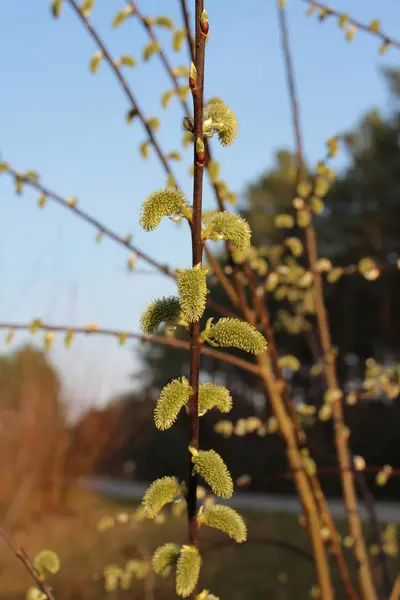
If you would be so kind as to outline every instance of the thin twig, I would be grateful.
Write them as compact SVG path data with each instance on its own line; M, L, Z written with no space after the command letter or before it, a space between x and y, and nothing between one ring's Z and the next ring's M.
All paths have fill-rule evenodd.
M240 545L244 548L255 545L266 545L287 550L299 556L312 563L314 559L312 553L288 541L269 537L261 537L259 538L251 536L246 543ZM217 544L210 545L207 549L207 554L213 551L218 551L225 548L238 547L232 541L228 540L229 541L223 541Z
M157 42L159 48L158 55L171 81L176 94L177 99L181 102L186 117L190 118L190 109L185 99L180 95L180 86L178 81L169 62L166 54L159 43L158 39L150 20L145 17L138 8L136 2L133 0L126 0L127 4L133 9L133 16L136 16L146 30L150 38L153 42Z
M339 463L342 469L341 474L343 491L348 518L350 532L355 541L354 552L359 564L358 575L360 587L365 600L376 600L376 594L371 569L363 535L361 521L357 505L357 499L353 474L351 470L351 461L343 416L342 402L339 400L333 404L334 431ZM339 387L334 364L332 360L332 349L327 315L324 300L321 275L316 267L318 257L315 231L312 225L305 227L305 240L310 269L314 276L314 294L317 322L323 356L326 364L324 372L328 388L335 389ZM296 142L296 150L298 169L298 181L303 180L305 175L305 163L304 159L298 106L292 57L290 49L286 19L286 13L284 7L279 7L278 12L282 46L285 63L291 110L292 120Z
M379 29L377 30L373 28L372 29L370 25L366 25L353 18L353 17L348 15L347 23L354 26L358 29L377 37L385 44L391 45L395 47L400 49L400 42L383 32ZM314 6L324 12L324 18L330 15L339 18L347 13L343 13L329 6L317 1L311 0L302 0L311 6Z
M191 33L190 20L189 13L186 0L180 0L182 14L185 26L186 32L186 38L188 46L189 52L190 57L192 62L195 63L194 41Z
M49 199L69 210L75 215L94 227L106 237L107 237L128 249L140 259L146 262L165 275L176 280L176 270L166 265L161 263L142 251L130 241L129 237L124 238L89 214L64 198L38 182L20 173L8 166L6 172L15 179L19 178L27 185L35 189ZM226 316L237 317L237 316L210 298L207 298L207 306L219 314ZM212 259L211 253L207 256Z
M96 43L122 87L129 100L131 106L149 136L149 140L162 164L166 172L173 177L173 173L163 152L156 138L152 129L145 118L142 110L139 106L128 84L119 67L115 62L102 40L87 18L74 0L67 0L78 16L81 21Z
M26 177L9 166L6 172L16 179L19 178L26 184L35 189L46 197L67 209L86 222L94 227L105 236L122 245L137 255L137 257L143 260L169 277L176 278L175 270L166 265L162 264L143 252L131 242L129 238L124 238L118 234L89 214L81 209L74 203L69 202L64 198L38 182Z
M37 586L40 590L46 596L48 600L55 600L55 598L50 587L43 578L23 548L18 545L8 531L2 526L0 526L0 535L7 543L14 553L17 558L22 562L26 569L34 580Z
M78 334L109 336L119 339L135 339L140 341L169 346L173 348L189 350L191 345L188 341L177 339L171 336L162 337L123 331L124 330L106 329L98 328L92 325L84 327L77 327L62 325L54 325L41 322L35 324L35 329L45 331ZM260 373L257 365L225 352L204 346L201 347L201 354L234 365L241 369L256 374ZM32 331L32 323L28 324L8 322L0 322L0 330L17 331Z

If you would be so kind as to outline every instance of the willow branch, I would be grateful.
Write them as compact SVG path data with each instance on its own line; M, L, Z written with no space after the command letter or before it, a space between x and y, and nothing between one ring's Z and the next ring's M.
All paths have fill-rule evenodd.
M333 406L334 430L339 463L342 469L341 474L343 490L349 525L350 533L355 540L354 553L359 563L358 576L361 591L365 600L376 600L376 592L373 581L371 568L363 535L361 521L358 509L354 478L351 469L351 459L347 439L345 433L346 429L344 423L342 401L338 400ZM310 224L305 230L305 240L310 269L314 276L314 293L317 322L322 351L327 366L324 371L327 387L335 389L339 387L334 363L332 359L332 349L327 315L324 301L321 275L315 267L318 259L315 230ZM305 168L298 106L292 58L290 51L285 9L279 7L278 12L282 46L286 70L293 126L296 142L296 152L298 168L298 181L303 180L305 173Z
M189 12L187 6L187 0L180 0L181 9L183 20L185 25L186 33L186 38L188 46L189 52L190 57L193 63L195 63L194 41L191 33L190 20Z
M173 178L177 186L179 186L172 170L167 160L153 131L147 122L142 111L139 106L126 80L121 71L120 67L116 64L101 38L80 9L75 0L67 0L75 11L82 23L94 40L114 73L123 90L127 96L130 103L141 123L147 132L151 143L167 174ZM165 66L171 71L164 55ZM206 248L207 257L211 255L210 250ZM218 186L214 186L216 190ZM219 310L220 314L224 314ZM215 309L215 302L213 304Z
M196 48L194 66L195 72L189 79L193 100L193 131L194 137L193 160L194 168L192 225L191 229L192 237L192 268L202 264L203 249L202 232L202 213L204 165L205 161L201 148L204 144L203 125L204 83L205 55L205 47L207 32L203 32L203 27L201 21L204 5L204 0L195 0ZM200 366L201 348L202 344L200 340L201 325L199 320L190 324L190 384L192 391L189 400L189 414L190 424L189 447L198 450L199 446L199 426L198 401ZM198 547L197 493L197 474L193 472L191 455L189 451L189 468L187 502L189 541L194 546Z
M128 238L124 238L109 228L92 216L78 207L76 204L70 202L52 190L18 172L9 166L7 172L15 179L19 178L25 183L42 194L47 198L64 207L83 220L94 227L97 231L133 252L141 259L166 275L175 279L176 277L175 270L166 265L160 263L142 251L132 243Z
M166 172L173 177L173 173L165 156L156 138L152 129L148 124L140 107L119 67L114 61L110 53L102 40L87 18L83 14L75 0L67 0L101 51L103 56L111 68L124 91L130 103L132 109L135 110L136 115L149 136L149 140L162 164Z
M358 29L365 32L370 34L380 39L382 43L390 45L400 49L400 42L383 32L379 30L373 28L369 25L364 24L355 19L349 15L348 18L348 24L355 26ZM313 6L323 11L325 16L327 17L331 15L339 18L345 14L329 6L317 1L311 0L302 0L311 6Z
M310 540L313 550L314 563L321 596L325 600L333 600L334 595L325 545L321 535L322 526L317 504L308 478L305 472L302 457L299 450L294 424L283 402L279 383L275 377L269 356L258 356L258 362L260 370L260 376L278 422L280 433L286 445L286 452L295 485L303 508Z
M35 582L40 591L46 596L48 600L56 600L49 585L44 580L23 548L18 545L8 531L2 526L0 526L0 535L6 542L14 553L16 557L20 560Z
M140 259L146 262L165 275L176 280L176 271L167 265L159 262L142 251L132 243L128 237L124 238L109 228L92 216L64 198L38 182L20 173L8 166L6 172L13 177L21 180L27 185L35 189L49 199L69 210L75 215L94 227L105 236L123 246L131 251ZM230 311L210 298L207 298L207 306L212 309L217 313L226 316L236 316ZM207 256L212 257L211 252Z
M188 119L190 116L190 109L185 99L180 94L180 88L178 80L174 73L166 54L158 41L158 38L151 23L141 12L138 8L136 2L133 0L126 0L128 5L133 9L133 15L137 17L147 32L149 37L153 42L157 42L159 48L158 55L170 79L176 94L177 99L181 102L185 115Z
M100 328L91 324L81 327L77 327L65 325L51 324L40 322L34 324L34 330L38 330L54 332L93 335L114 337L118 339L134 339L143 342L150 342L156 344L169 346L173 348L188 350L190 349L190 342L177 339L171 336L155 336L124 331L122 330ZM229 364L236 366L241 369L256 374L260 373L257 365L223 351L218 350L205 346L201 346L201 354ZM28 331L32 332L33 324L29 323L0 322L0 330L17 331Z

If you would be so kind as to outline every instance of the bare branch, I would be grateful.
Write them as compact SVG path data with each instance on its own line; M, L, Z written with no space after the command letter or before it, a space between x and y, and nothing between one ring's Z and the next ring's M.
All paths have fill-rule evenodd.
M312 0L304 0L302 1L323 11L324 17L334 16L339 18L347 16L347 23L354 26L358 29L375 36L380 39L382 43L389 46L393 46L400 49L400 42L380 30L380 28L375 28L370 25L365 25L352 17L320 2Z
M50 587L43 578L23 548L18 545L8 531L2 526L0 526L0 534L12 550L17 558L22 562L26 569L34 580L37 586L40 590L46 596L48 600L55 600L55 598Z
M79 327L44 323L42 321L35 323L35 329L46 331L79 334L106 336L110 336L119 339L135 339L144 342L149 342L157 344L169 346L173 348L189 350L191 344L187 341L177 339L171 336L154 336L129 332L121 330L99 328L91 324ZM201 353L212 358L231 364L251 373L258 374L259 372L257 365L225 352L204 346L202 346ZM32 331L32 324L7 322L0 322L0 330L17 331Z

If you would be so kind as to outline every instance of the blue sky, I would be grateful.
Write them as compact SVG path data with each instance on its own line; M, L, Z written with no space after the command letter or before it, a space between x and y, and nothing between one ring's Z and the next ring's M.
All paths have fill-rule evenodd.
M67 3L58 22L51 18L48 0L21 3L3 0L0 4L0 45L2 57L0 69L0 150L2 158L19 170L36 169L44 185L64 196L76 195L80 206L121 234L131 232L138 247L175 266L185 266L189 257L187 232L167 221L155 234L143 233L138 226L139 207L147 194L165 184L165 176L153 153L147 162L139 155L138 146L145 137L138 122L127 126L125 116L129 104L105 62L96 75L89 74L88 61L97 49ZM23 196L15 196L9 177L0 177L0 321L29 321L35 317L55 323L84 324L93 320L101 326L137 331L140 313L154 297L173 291L173 284L159 275L128 274L125 267L127 252L105 238L100 245L94 242L96 231L61 208L50 203L41 211L36 204L37 194L26 191ZM239 117L239 136L230 149L214 148L225 178L237 193L272 164L275 149L292 146L292 135L275 8L273 0L251 0L247 3L214 1L207 6L211 27L206 66L206 96L222 96ZM353 125L366 110L374 106L388 110L388 96L378 69L384 65L398 66L399 52L392 48L383 58L377 53L378 40L359 31L353 44L347 42L333 19L321 23L314 17L305 17L305 3L300 0L288 0L289 23L298 84L306 155L312 162L323 156L325 139ZM91 403L101 403L115 393L136 384L128 379L138 364L130 345L120 348L114 340L95 337L75 341L69 352L63 349L62 338L56 342L51 355L63 376L67 398L76 411ZM157 116L163 121L158 137L165 151L181 149L181 112L175 99L167 111L161 108L160 95L171 86L156 56L147 63L124 72L146 117ZM115 13L124 6L123 0L97 0L92 19L114 57L127 52L139 60L147 38L138 21L130 20L114 31L110 24ZM378 16L386 33L399 37L400 7L398 0L382 0L379 4L370 0L337 0L334 7L346 11L365 23ZM164 12L159 7L169 5L168 14L180 24L179 1L137 0L150 17ZM177 179L189 195L192 185L188 172L191 152L183 151L184 160L176 166ZM160 30L160 36L174 65L188 65L186 53L172 53L170 33ZM13 348L30 336L17 334ZM207 187L205 205L212 206L212 195ZM1 335L0 349L7 352Z

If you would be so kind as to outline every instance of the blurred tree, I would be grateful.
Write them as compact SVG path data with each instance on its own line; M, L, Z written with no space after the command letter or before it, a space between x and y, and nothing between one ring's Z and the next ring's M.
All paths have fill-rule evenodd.
M346 275L334 284L326 284L325 291L334 344L339 348L338 366L342 383L362 380L365 359L371 355L381 362L400 357L400 320L394 309L400 302L400 278L396 264L400 251L400 114L397 109L400 96L400 71L385 71L385 77L393 102L393 112L385 118L376 111L368 112L357 127L342 136L348 156L348 165L339 175L325 198L325 211L316 219L321 256L328 257L337 267L356 263L366 256L385 266L378 280L368 281L359 274ZM242 200L242 213L251 223L255 245L271 246L283 242L282 230L275 227L275 216L292 210L291 204L295 193L295 158L290 152L282 150L276 153L276 165L247 188ZM147 419L151 420L152 407L159 389L179 373L187 374L189 369L188 352L144 343L141 353L143 368L140 373L146 398ZM314 361L309 334L289 335L284 331L276 330L277 340L281 354L291 353L298 357L302 366L298 373L284 373L289 377L294 396L317 404L322 400L319 380L309 374ZM222 369L217 361L205 356L202 365L204 379L210 373L223 384L229 380L235 407L230 419L253 414L268 417L268 409L258 404L258 390L254 388L254 379L245 372L225 364ZM390 444L379 445L380 451L371 458L377 464L396 464L396 455L389 451L389 446L398 447L394 432L389 423L400 410L394 406L387 412L381 404L374 413L366 413L361 406L352 408L348 417L352 423L355 450L366 456L372 454L363 437L358 435L358 423L368 421L370 414L376 437L390 431ZM265 487L257 478L257 472L275 473L286 469L283 460L276 462L275 444L269 437L249 444L253 456L257 448L258 461L253 461L251 474L257 487ZM165 471L152 473L153 455L159 456L159 437L170 434L153 431L139 451L143 457L138 473L143 479L161 476ZM246 446L236 439L218 441L214 439L213 418L211 414L203 430L205 445L211 442L218 451L219 444L228 444L236 456ZM310 434L315 444L327 455L332 449L330 424L320 423ZM223 290L210 280L214 300L234 311ZM281 305L270 294L268 299L274 324ZM176 457L165 456L162 461L166 473L174 464L180 470ZM174 429L177 439L171 439L170 449L187 442L179 437L179 429ZM233 472L240 475L241 461L238 457L233 460ZM332 480L326 482L331 492L338 491ZM127 409L137 415L137 403ZM267 446L269 454L268 465L264 464ZM290 235L302 235L297 228ZM130 450L136 446L131 436ZM400 486L391 487L399 494Z
M0 357L0 421L2 429L0 447L0 458L3 476L0 488L0 497L7 511L12 513L21 509L21 505L28 503L33 510L42 509L54 502L55 496L56 474L60 466L59 461L64 450L68 435L59 377L44 352L30 345L26 345L9 355Z

